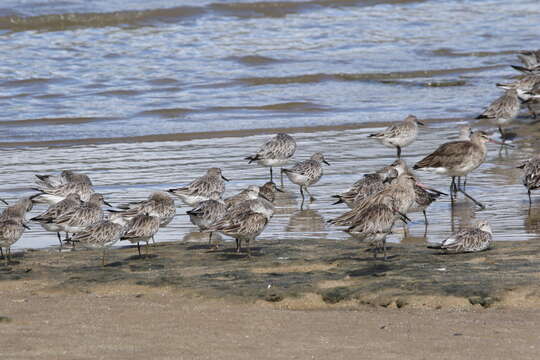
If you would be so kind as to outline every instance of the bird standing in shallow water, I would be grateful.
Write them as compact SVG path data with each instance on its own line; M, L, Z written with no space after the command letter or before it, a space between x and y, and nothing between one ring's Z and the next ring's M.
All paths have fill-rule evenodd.
M187 186L168 190L168 192L180 198L188 206L194 206L198 203L209 199L211 193L217 192L221 195L224 193L225 189L224 181L230 181L223 176L220 168L210 168L205 175L196 179Z
M455 194L459 191L474 202L482 209L486 207L481 203L473 198L462 189L457 186L455 178L461 176L465 176L477 168L485 161L487 150L485 143L489 141L499 144L497 141L490 139L486 133L482 131L475 131L469 141L454 141L445 143L438 147L435 151L418 162L414 165L413 169L420 169L431 170L438 174L449 175L452 179L450 187L451 194Z
M529 201L529 205L532 206L531 191L540 188L540 156L538 155L523 162L518 168L523 169L524 175L522 180L523 184L527 189Z
M296 150L296 142L293 137L285 133L279 133L264 144L255 155L249 156L244 159L250 162L256 161L259 164L270 168L270 181L273 182L273 167L282 166L286 165L290 159L294 154ZM283 176L281 173L281 182L283 185Z
M516 89L509 89L500 97L493 102L481 115L477 116L477 119L487 119L492 123L497 126L501 136L501 139L505 140L505 135L503 131L502 126L511 122L518 115L521 105Z
M489 248L492 240L492 232L490 224L484 220L480 220L472 227L468 229L462 230L451 236L439 244L427 246L428 248L445 250L446 252L458 253L477 252L485 250Z
M389 126L388 128L381 132L369 135L369 136L378 140L384 145L388 147L395 147L397 150L397 157L401 158L401 149L409 145L416 140L418 131L418 125L425 125L415 117L417 116L409 115L400 123Z
M301 208L302 210L305 199L303 189L307 192L310 197L310 202L317 200L309 193L308 187L318 182L323 174L322 162L328 165L330 165L325 159L322 153L318 152L313 154L310 159L298 163L293 167L289 169L282 169L281 171L287 175L290 181L300 186L300 191L302 198Z

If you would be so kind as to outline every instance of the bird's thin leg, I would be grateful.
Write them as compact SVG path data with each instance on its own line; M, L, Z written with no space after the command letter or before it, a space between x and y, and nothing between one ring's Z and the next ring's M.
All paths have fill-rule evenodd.
M453 199L455 192L455 177L452 177L452 180L450 186L450 190L451 198Z
M536 119L537 117L536 113L533 109L530 103L527 103L526 105L529 111L530 115L532 115L533 119Z
M501 126L499 124L498 129L500 133L501 137L501 138L503 141L504 143L505 137L504 132Z
M303 190L303 186L300 186L300 191L302 198L301 207L300 205L300 210L303 210L304 201L305 201Z
M235 239L236 241L236 252L239 253L240 253L241 249L241 244L239 239Z
M385 238L382 242L383 252L383 256L385 262L387 259L387 251L386 246L386 242Z
M532 206L531 191L529 188L528 190L529 206L530 207Z
M274 168L270 167L270 181L273 182L273 169Z
M401 147L399 146L395 147L397 148L397 158L400 159L401 157Z
M485 209L485 205L484 205L480 202L475 199L464 191L460 189L460 192L464 194L465 196L471 200L482 209Z
M212 246L212 234L214 233L210 232L209 234L209 238L208 243L211 248Z
M428 222L426 210L424 208L423 212L425 220L425 222L426 228L429 223Z
M467 176L464 177L463 186L463 190L466 190L467 178Z
M281 186L283 189L284 185L284 180L282 168L281 169L280 174L281 182Z
M0 248L0 254L3 258L4 256L3 251L1 247Z
M305 187L305 190L308 194L310 198L310 202L314 202L316 199L316 198L312 196L312 195L309 191L307 187Z
M141 257L141 253L140 244L141 243L137 242L137 246L138 252L139 257Z
M63 250L62 249L62 241L61 237L60 232L57 232L57 235L60 245L59 251Z

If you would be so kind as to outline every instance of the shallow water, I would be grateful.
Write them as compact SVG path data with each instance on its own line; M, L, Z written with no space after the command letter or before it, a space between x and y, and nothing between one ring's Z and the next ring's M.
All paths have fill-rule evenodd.
M278 200L279 211L261 238L281 240L321 237L343 240L347 235L324 223L346 209L331 205L330 195L341 192L361 176L393 161L394 151L366 138L367 134L411 113L429 122L416 143L403 151L411 165L455 133L456 125L468 121L501 92L493 84L516 76L509 66L517 50L534 48L539 30L540 3L533 1L360 1L191 1L179 6L173 1L69 1L5 0L0 11L0 49L5 56L0 66L0 150L3 160L0 195L10 200L29 193L34 174L70 169L86 172L113 204L146 197L150 191L183 184L204 173L207 167L218 165L232 181L227 187L228 195L252 183L262 183L268 171L241 160L255 150L276 129L292 128L300 144L295 158L302 161L315 151L323 151L332 163L313 191L318 200L308 211L298 212L298 190L285 179L288 195ZM518 148L500 153L492 147L485 164L470 177L469 191L489 207L478 213L473 204L460 200L455 210L455 227L473 216L491 219L497 240L525 240L535 238L540 230L534 218L540 209L534 205L530 216L516 161L536 152L539 128L524 115L515 125ZM436 241L451 231L449 200L443 200L430 207L427 240ZM187 217L180 214L168 228L160 230L159 241L199 238L189 234L193 229ZM36 224L15 247L39 247L57 244L56 235L43 233ZM425 242L423 216L417 214L407 242ZM449 187L446 179L426 173L421 180L444 191ZM491 130L488 124L480 122L479 127Z

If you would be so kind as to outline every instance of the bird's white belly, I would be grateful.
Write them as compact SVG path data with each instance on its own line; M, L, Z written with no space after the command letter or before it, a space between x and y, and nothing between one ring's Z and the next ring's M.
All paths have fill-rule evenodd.
M289 159L263 159L257 161L260 165L268 167L281 167L285 165L289 162Z

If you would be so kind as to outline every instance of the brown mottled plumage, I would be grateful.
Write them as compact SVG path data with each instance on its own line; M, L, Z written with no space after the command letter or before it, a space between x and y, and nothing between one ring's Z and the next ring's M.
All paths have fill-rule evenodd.
M535 156L523 162L518 168L523 169L524 173L522 180L524 186L527 188L529 200L529 204L532 205L531 192L533 190L540 189L540 156Z

